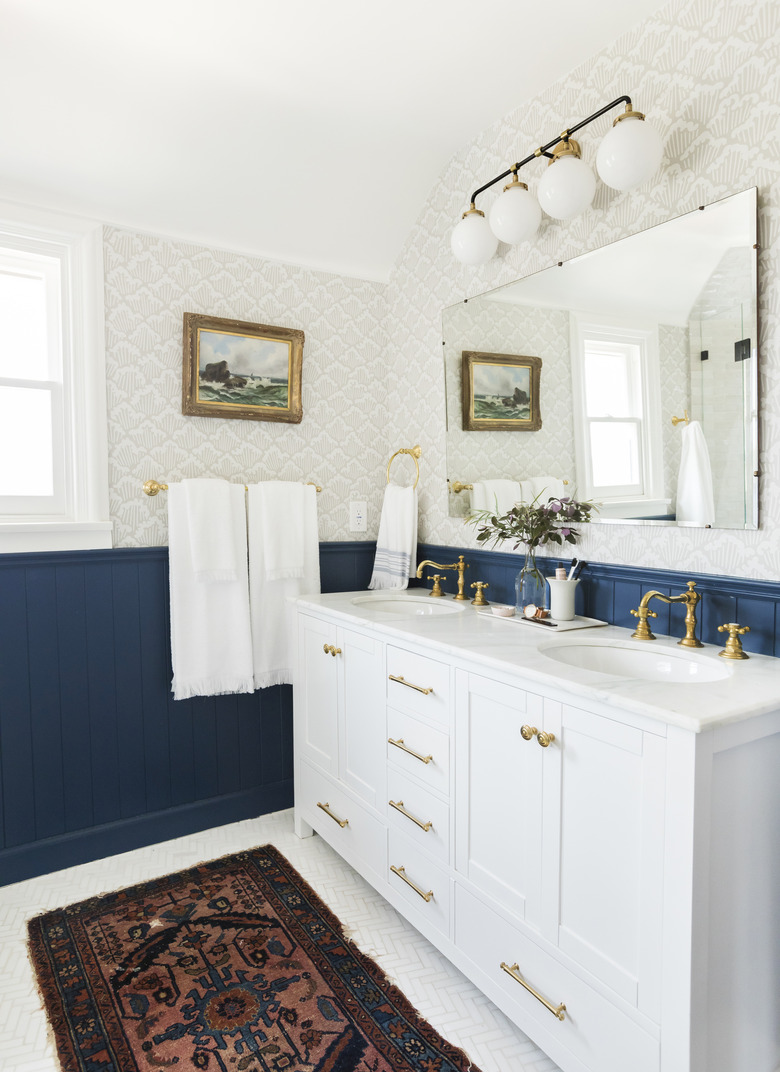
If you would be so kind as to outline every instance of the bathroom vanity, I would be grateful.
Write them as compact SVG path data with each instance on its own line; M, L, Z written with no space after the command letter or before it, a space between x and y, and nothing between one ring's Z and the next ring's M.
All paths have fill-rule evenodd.
M778 982L780 964L780 668L777 660L756 656L741 662L719 658L716 646L684 652L669 636L642 643L617 627L562 632L481 612L467 604L416 593L348 593L303 597L298 602L298 668L295 686L295 820L300 837L315 830L567 1072L775 1072L780 1065Z

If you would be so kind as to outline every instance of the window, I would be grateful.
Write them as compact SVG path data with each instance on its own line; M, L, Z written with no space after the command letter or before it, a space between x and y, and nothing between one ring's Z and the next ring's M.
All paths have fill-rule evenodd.
M90 222L0 204L0 474L0 552L111 547L111 527L108 520L102 276L102 228Z
M663 510L663 480L659 404L660 385L655 330L594 323L581 317L572 316L572 344L578 481L581 494L604 504L603 514L608 517L610 504L637 504L638 515Z

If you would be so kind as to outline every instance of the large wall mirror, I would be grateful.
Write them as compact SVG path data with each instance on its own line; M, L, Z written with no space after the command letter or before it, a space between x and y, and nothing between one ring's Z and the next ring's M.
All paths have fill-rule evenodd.
M475 500L500 482L515 481L523 488L565 487L570 494L600 502L599 521L751 529L758 524L757 341L757 192L753 188L449 308L442 312L447 406L447 472L451 516L466 516ZM519 382L516 365L504 358L541 359L541 374L537 384ZM523 419L533 411L541 415L541 427Z

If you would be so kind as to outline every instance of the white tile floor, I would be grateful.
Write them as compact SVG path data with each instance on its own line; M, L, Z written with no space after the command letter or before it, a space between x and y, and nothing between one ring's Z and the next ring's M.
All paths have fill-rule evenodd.
M59 1072L26 952L26 920L36 914L246 848L269 843L276 845L339 917L361 949L370 954L441 1034L464 1049L482 1072L559 1072L558 1068L485 997L318 837L301 840L294 835L291 810L218 828L0 888L0 1072Z

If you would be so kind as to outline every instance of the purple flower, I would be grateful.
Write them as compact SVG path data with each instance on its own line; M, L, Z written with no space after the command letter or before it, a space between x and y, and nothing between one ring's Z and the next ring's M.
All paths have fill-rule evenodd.
M551 500L548 506L549 511L556 513L560 512L562 506L560 500Z
M561 535L565 537L569 535L571 531L572 530L566 527L562 527L560 530Z

